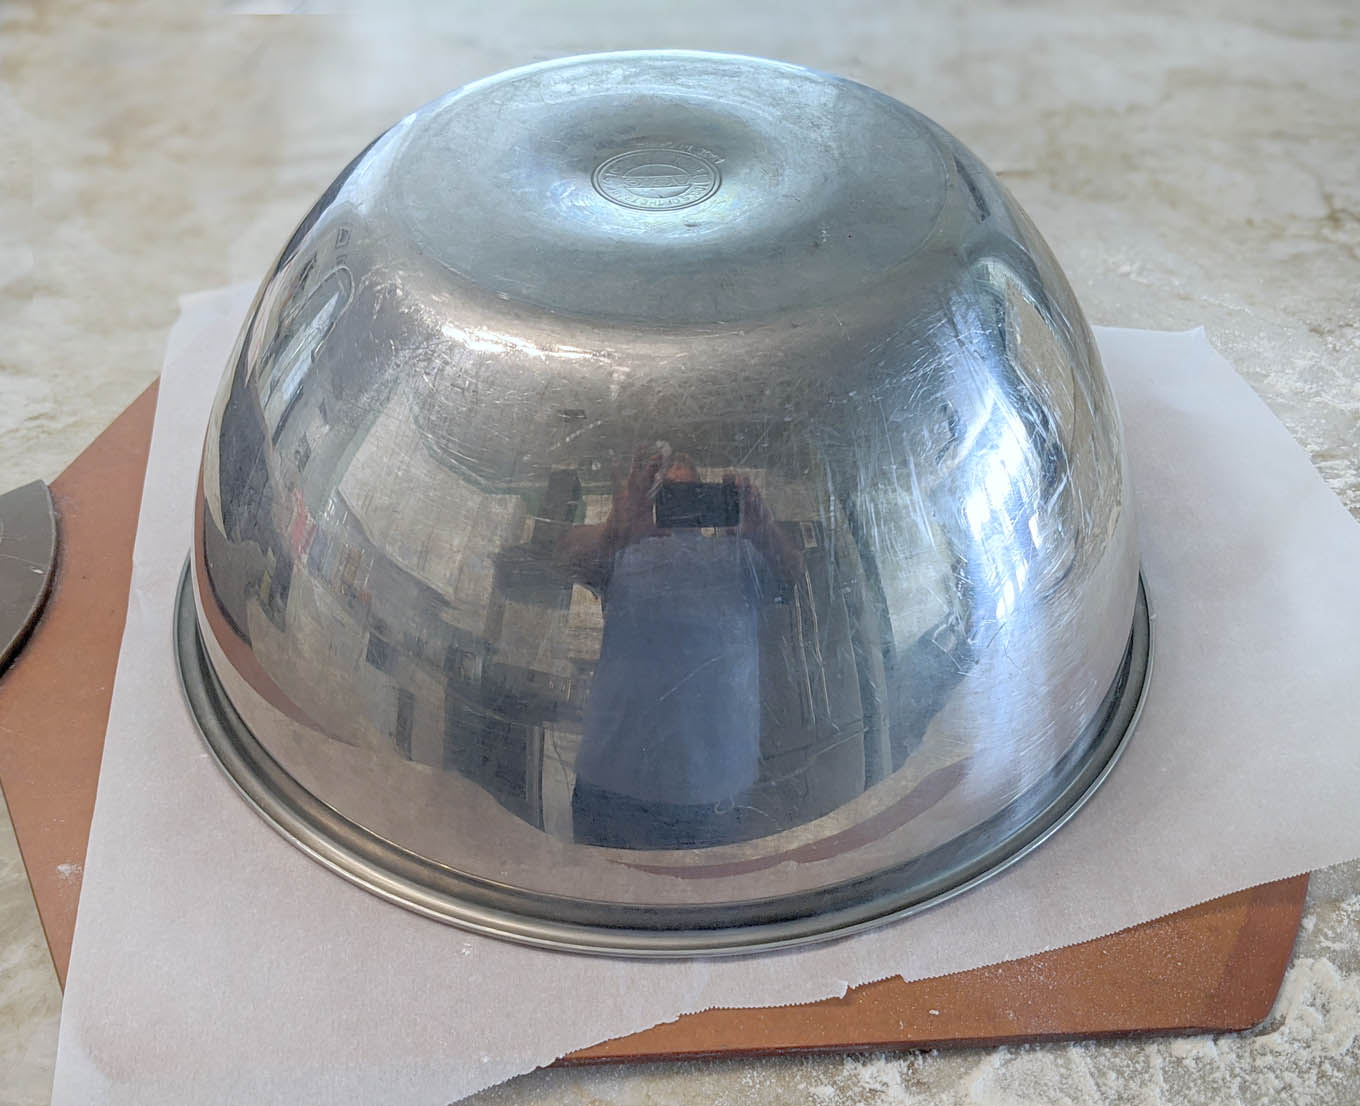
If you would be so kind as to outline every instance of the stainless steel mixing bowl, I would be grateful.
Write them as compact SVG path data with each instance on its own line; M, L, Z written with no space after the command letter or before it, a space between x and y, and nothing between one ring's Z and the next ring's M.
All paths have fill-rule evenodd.
M193 554L177 617L181 672L196 719L237 787L286 835L339 873L415 911L485 932L558 947L648 955L745 950L843 933L965 888L1036 844L1102 779L1131 726L1147 673L1149 635L1117 412L1079 305L1036 229L977 158L927 118L860 84L765 60L693 53L631 53L568 59L509 72L455 91L396 124L348 165L301 223L258 292L215 403L202 460Z

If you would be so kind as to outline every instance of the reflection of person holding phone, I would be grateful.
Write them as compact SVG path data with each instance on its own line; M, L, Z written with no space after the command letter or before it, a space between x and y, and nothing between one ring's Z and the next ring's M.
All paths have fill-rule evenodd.
M702 484L693 462L683 455L637 458L625 480L616 476L612 509L603 525L574 527L566 547L574 574L601 597L605 618L601 652L587 706L573 802L574 833L579 842L629 848L684 848L740 839L744 797L758 776L760 721L757 615L760 604L773 600L801 569L799 555L784 538L752 482L728 474L721 485Z

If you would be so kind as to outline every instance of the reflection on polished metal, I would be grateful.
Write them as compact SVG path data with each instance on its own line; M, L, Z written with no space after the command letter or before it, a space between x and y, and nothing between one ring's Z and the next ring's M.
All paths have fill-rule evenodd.
M543 945L647 955L746 950L840 934L954 894L1031 848L1065 819L1104 776L1131 728L1148 672L1149 632L1117 413L1081 310L1041 237L993 176L949 134L900 103L848 81L756 58L642 52L569 59L506 73L456 91L399 122L350 164L301 223L258 293L214 406L202 461L193 552L176 624L181 670L194 715L235 784L278 828L323 863L390 900L462 926Z
M45 482L37 480L0 495L0 674L7 667L25 643L44 606L50 591L57 553L56 519L51 494Z

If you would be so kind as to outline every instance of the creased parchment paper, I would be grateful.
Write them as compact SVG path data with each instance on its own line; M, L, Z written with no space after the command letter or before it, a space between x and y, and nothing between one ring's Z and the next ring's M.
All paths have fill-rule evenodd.
M172 602L191 536L192 491L206 415L251 290L242 288L187 296L168 346L138 532L129 612L114 693L63 1015L53 1101L56 1106L226 1104L440 1106L578 1048L707 1007L801 1003L843 993L848 986L896 974L911 978L944 974L1092 938L1232 891L1360 855L1360 529L1319 480L1304 453L1200 332L1174 334L1102 329L1097 335L1125 420L1156 639L1152 684L1138 731L1109 781L1073 821L1027 859L977 889L914 918L806 950L730 959L645 963L544 952L469 935L388 905L328 873L281 839L242 802L208 754L181 700L170 643Z

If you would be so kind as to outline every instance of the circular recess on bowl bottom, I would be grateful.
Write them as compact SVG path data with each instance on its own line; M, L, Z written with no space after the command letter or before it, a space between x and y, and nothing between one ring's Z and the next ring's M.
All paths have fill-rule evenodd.
M748 953L838 937L922 910L978 884L1028 853L1066 822L1106 778L1127 741L1141 707L1151 663L1151 628L1145 588L1140 578L1134 616L1122 664L1093 721L1051 770L996 814L953 839L907 861L829 886L723 905L622 903L542 894L456 870L404 849L343 816L299 784L259 743L233 707L208 658L198 626L190 571L187 566L177 596L174 629L179 674L190 710L209 747L241 794L285 838L339 875L382 898L420 914L476 932L521 943L569 951L651 958ZM702 868L702 856L694 856L689 868Z

